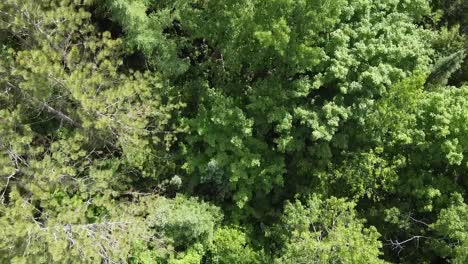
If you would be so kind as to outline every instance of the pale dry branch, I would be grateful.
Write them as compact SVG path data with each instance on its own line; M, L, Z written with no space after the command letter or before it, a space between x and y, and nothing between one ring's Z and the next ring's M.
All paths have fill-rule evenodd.
M408 239L402 241L390 239L391 240L387 240L388 242L388 243L384 245L389 246L391 246L392 250L398 250L398 254L400 254L403 249L405 248L405 244L406 244L414 240L416 240L417 244L418 247L419 245L419 240L422 238L428 239L429 237L422 236L418 235L419 236L414 236Z

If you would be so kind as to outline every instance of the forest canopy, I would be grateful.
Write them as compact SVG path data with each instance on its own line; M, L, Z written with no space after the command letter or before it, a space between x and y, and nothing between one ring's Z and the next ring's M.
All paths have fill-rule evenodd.
M169 264L280 263L468 263L468 55L468 0L49 0L1 0L0 13L0 263L165 263Z

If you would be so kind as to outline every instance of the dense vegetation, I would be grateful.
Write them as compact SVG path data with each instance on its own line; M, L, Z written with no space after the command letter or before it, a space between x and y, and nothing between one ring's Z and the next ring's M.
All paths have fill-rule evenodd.
M468 263L468 58L468 1L460 0L39 0L1 0L0 13L0 263L416 263Z

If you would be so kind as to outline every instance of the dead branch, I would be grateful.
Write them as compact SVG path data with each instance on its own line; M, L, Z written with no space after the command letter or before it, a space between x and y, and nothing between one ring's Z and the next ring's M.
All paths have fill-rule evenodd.
M42 106L41 107L41 108L57 117L58 119L67 123L76 128L83 128L81 124L71 118L62 112L52 107L45 102L42 102L35 98L26 94L19 88L9 82L7 82L8 86L11 88L16 90L22 94L27 100L36 105Z
M422 237L423 238L429 239L429 237L421 236L414 236L410 238L403 241L393 240L392 239L388 240L387 239L388 243L384 245L393 247L392 248L392 250L398 250L398 254L405 248L405 244L406 244L414 240L416 240L418 247L419 245L419 241Z

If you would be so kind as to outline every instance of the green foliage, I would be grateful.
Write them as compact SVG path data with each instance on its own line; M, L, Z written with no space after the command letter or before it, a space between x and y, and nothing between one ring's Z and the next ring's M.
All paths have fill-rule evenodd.
M141 195L134 189L142 179L149 178L149 182L167 174L173 168L169 150L178 130L171 121L171 116L183 105L175 103L163 91L169 91L159 75L122 70L122 40L113 39L109 32L96 32L90 21L91 14L82 7L89 7L90 3L65 1L43 1L39 4L29 1L3 1L1 5L2 15L1 29L7 31L10 38L19 40L17 44L2 50L0 80L2 87L0 159L2 184L0 218L2 225L1 262L26 263L56 263L125 261L146 241L143 247L144 258L151 258L155 253L161 260L174 253L171 234L166 237L146 220L146 214L135 215L133 205L128 205L129 197ZM188 214L208 214L200 217L210 222L213 216L201 209ZM149 191L160 185L151 183L138 191ZM194 229L193 240L206 235ZM184 206L184 200L179 198L177 206ZM186 206L195 207L194 202L188 201ZM215 222L207 224L214 228Z
M452 74L460 68L463 61L465 57L464 50L459 51L454 53L448 56L443 58L437 63L429 76L427 80L428 86L440 86L447 85L449 79Z
M311 1L232 1L228 4L223 1L201 1L196 5L187 5L183 2L175 6L174 16L180 21L181 26L193 40L203 40L203 46L194 48L204 49L206 56L199 56L187 74L187 78L193 78L193 72L210 71L206 77L197 75L197 82L185 81L197 90L197 114L187 122L192 132L187 139L187 171L193 179L199 177L198 184L213 186L220 193L231 193L239 208L262 203L267 195L283 195L281 190L297 190L291 193L317 191L313 186L321 186L320 180L313 176L326 173L329 162L342 159L340 152L348 145L349 133L344 130L345 125L363 121L365 107L371 107L374 99L384 96L389 86L416 70L426 71L435 52L429 45L434 38L428 31L414 25L430 9L424 1L408 4L389 2L379 4L367 1L337 1L320 3ZM209 164L217 163L219 173L207 183L206 176ZM182 76L176 82L184 81Z
M450 27L452 32L460 32L464 35L452 34L459 39L463 39L456 41L462 46L458 49L464 49L466 55L468 48L468 17L465 15L468 11L468 5L467 1L461 0L432 0L433 9L439 14L437 17L436 21L438 25L443 25L446 27ZM459 71L455 72L453 76L450 81L451 84L459 85L468 81L468 57L463 62ZM450 44L446 42L442 46L449 47L453 47L452 43L455 43L450 40Z
M466 16L466 12L468 12L468 2L461 0L434 0L432 4L434 9L440 10L443 14L443 18L442 22L444 22L450 25L454 25L458 24L462 27L461 29L464 33L468 33L468 19Z
M381 184L371 189L379 193L378 198L380 204L367 204L368 218L379 228L385 228L388 239L404 241L414 236L424 236L423 240L415 239L403 246L417 249L425 261L439 254L432 249L437 243L430 239L431 230L427 224L437 221L439 212L450 206L451 196L454 192L465 193L466 183L461 176L466 169L467 131L466 125L467 102L466 87L438 87L426 92L423 87L425 82L424 75L416 74L414 76L391 87L387 96L376 102L376 106L368 115L366 126L360 131L366 131L358 137L357 144L372 143L373 149L378 148L381 152L380 157L384 159L377 164L380 171L385 171L391 163L390 172L395 176L389 185ZM408 249L399 254L398 261L411 262L413 258ZM400 200L395 203L396 196Z
M87 223L74 221L73 217L79 216L83 206L77 197L73 197L74 203L73 214L69 215L69 219L48 217L47 222L43 222L37 216L39 209L21 197L18 191L14 190L11 194L9 207L2 206L2 217L0 218L3 228L1 233L4 237L0 243L1 247L1 261L6 262L12 259L14 263L48 263L52 261L56 263L85 262L97 262L101 261L114 262L147 263L161 262L165 263L168 259L191 256L196 248L203 253L203 247L208 248L212 242L211 237L215 227L219 222L219 211L213 206L203 203L199 203L195 200L178 197L174 200L153 196L142 197L139 201L131 203L116 203L101 198L101 210L106 210L105 214L96 222ZM174 213L168 214L162 214L167 208L171 208ZM187 224L187 220L194 223L194 219L202 219L199 223ZM42 209L44 213L51 214L55 211ZM89 207L94 204L83 205ZM189 248L180 248L181 245Z
M468 229L466 200L468 155L468 87L466 83L466 25L464 1L377 0L229 0L105 0L5 0L0 3L0 226L0 263L166 263L410 263L467 262Z
M468 241L468 226L466 220L468 212L468 206L462 201L462 197L457 193L454 197L454 204L445 209L441 210L438 220L434 223L432 227L438 235L443 239L439 241L441 255L445 257L451 257L453 263L465 263L468 259L467 251Z
M249 240L246 234L239 230L235 228L224 227L217 230L214 237L213 241L213 245L210 251L210 261L207 263L214 263L218 264L229 263L237 264L246 263L261 263L264 261L262 252L255 251L249 243Z
M163 30L172 23L171 9L168 7L162 9L156 14L148 16L146 12L149 7L146 5L151 1L137 0L108 0L107 3L110 10L115 18L121 24L126 35L126 44L130 50L138 50L142 52L150 59L150 63L158 70L168 75L178 75L184 72L187 67L187 62L177 57L177 47L175 42L163 34Z
M153 212L152 212L155 217L151 224L155 229L169 237L173 238L175 246L186 246L191 244L200 243L207 245L213 240L213 233L215 229L215 225L221 220L222 216L217 207L203 206L196 200L191 200L187 201L180 197L175 198L177 199L164 201L160 205L156 204Z
M375 227L365 228L362 220L356 218L356 214L354 210L355 205L342 199L332 198L322 201L318 197L314 196L306 201L304 204L297 200L293 203L286 204L280 227L282 235L285 239L285 244L281 253L280 257L276 259L276 263L384 263L379 257L382 244L378 241L379 235Z

